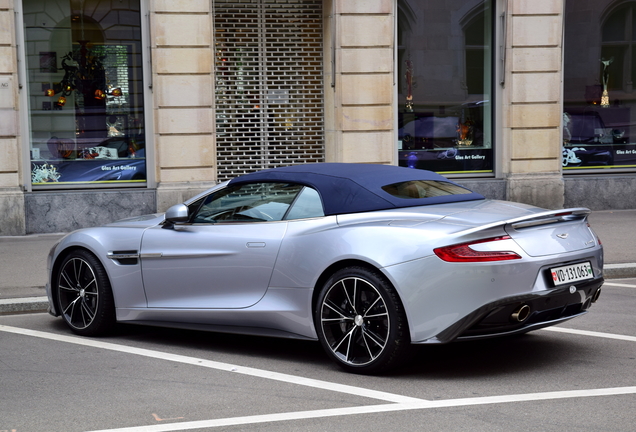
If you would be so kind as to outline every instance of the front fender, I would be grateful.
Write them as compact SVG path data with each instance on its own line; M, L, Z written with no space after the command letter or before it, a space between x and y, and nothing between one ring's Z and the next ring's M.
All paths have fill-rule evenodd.
M54 289L56 282L57 272L63 259L74 249L84 249L92 253L103 265L108 276L112 289L116 308L125 307L146 307L147 303L142 281L140 263L138 259L130 260L125 264L113 259L108 258L108 253L125 251L133 255L139 251L144 229L121 227L100 227L98 228L89 228L76 231L62 238L58 244L54 246L49 256L47 293L51 307L51 313L56 315L56 301Z

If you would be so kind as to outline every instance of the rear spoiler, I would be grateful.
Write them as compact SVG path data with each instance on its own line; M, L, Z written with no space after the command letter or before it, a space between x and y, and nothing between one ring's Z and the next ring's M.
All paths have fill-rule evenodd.
M515 229L520 229L555 223L585 219L592 212L586 208L575 208L573 209L568 209L556 211L557 212L550 211L533 215L528 218L523 218L507 222Z
M462 235L466 235L488 230L494 228L506 226L510 226L515 230L538 226L542 225L579 220L585 220L592 211L586 208L568 208L570 209L549 210L507 220L503 220L480 226L468 229L457 234Z

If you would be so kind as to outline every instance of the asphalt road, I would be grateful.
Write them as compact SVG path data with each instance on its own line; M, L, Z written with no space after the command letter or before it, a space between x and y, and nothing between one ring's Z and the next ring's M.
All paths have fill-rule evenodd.
M0 316L0 430L20 432L55 431L145 431L198 430L239 431L467 431L635 431L636 413L636 279L607 280L600 299L588 314L551 329L541 330L520 337L417 348L409 365L389 376L369 377L344 373L329 361L317 343L122 325L111 337L94 339L73 336L61 320L42 314Z

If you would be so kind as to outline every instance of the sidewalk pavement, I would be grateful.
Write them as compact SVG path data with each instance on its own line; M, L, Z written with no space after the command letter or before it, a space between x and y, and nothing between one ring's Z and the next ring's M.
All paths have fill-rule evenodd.
M64 234L40 234L35 235L8 237L0 237L0 315L6 314L47 311L47 301L44 287L46 282L46 261L49 250ZM591 225L601 240L605 254L605 265L604 274L606 279L625 278L636 277L636 210L594 211L589 219Z

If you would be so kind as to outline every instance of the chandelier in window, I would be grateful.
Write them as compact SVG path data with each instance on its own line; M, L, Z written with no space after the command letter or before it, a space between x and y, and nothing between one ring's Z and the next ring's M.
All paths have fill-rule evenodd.
M67 97L73 93L80 97L80 101L76 100L76 104L85 105L89 98L99 101L106 99L107 95L118 96L122 96L122 92L121 88L107 88L106 81L104 63L105 55L100 55L91 50L88 45L88 41L79 41L79 48L69 52L63 56L61 64L64 71L64 75L59 85L59 89L46 89L45 96L52 97L57 94L59 95L55 105L60 108L66 104Z

